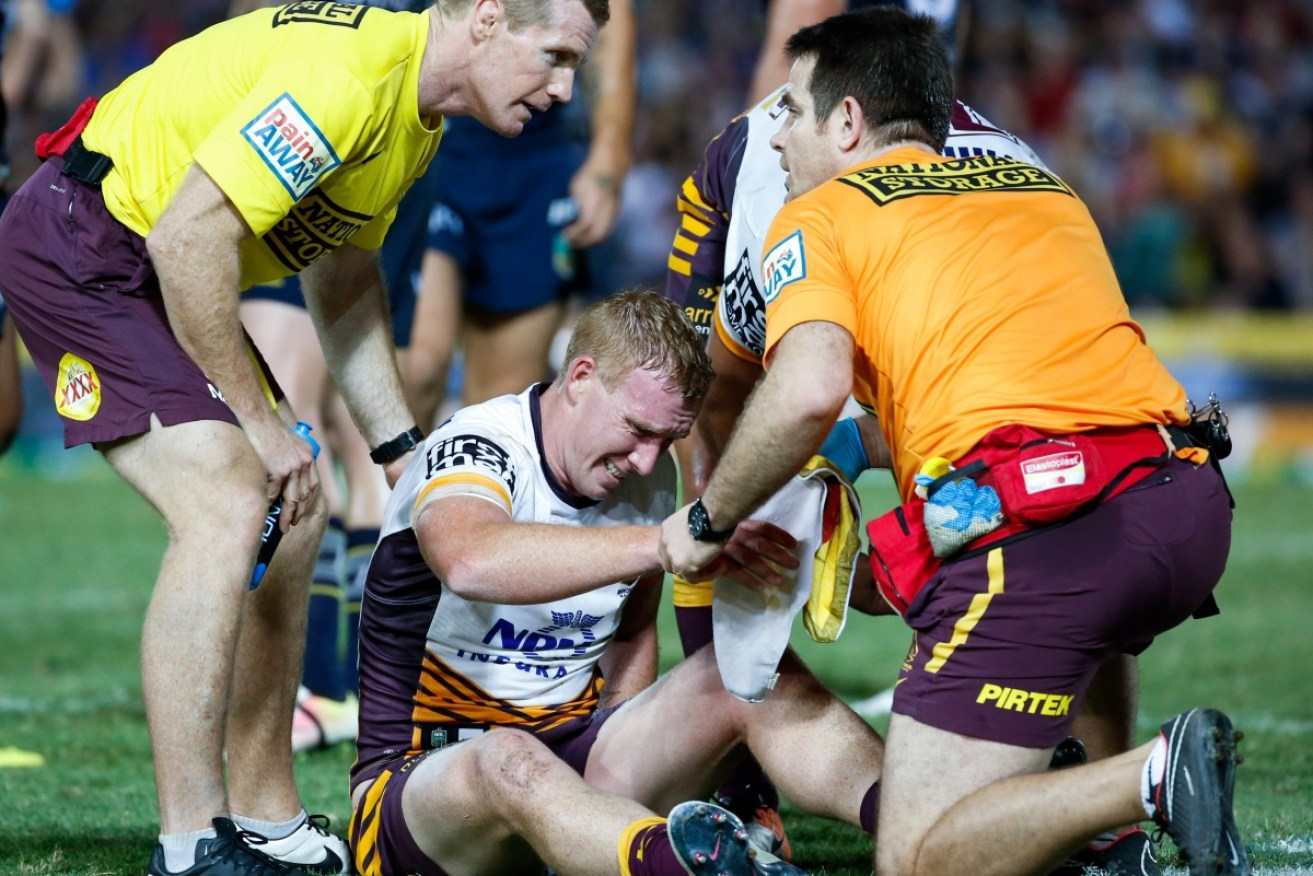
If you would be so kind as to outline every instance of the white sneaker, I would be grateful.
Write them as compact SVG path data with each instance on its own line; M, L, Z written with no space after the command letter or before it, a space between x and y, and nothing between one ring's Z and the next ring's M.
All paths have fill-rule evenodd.
M351 857L346 842L328 831L329 821L327 815L307 815L306 820L288 836L280 839L260 838L265 841L252 844L258 851L281 862L292 865L317 876L334 876L351 873Z

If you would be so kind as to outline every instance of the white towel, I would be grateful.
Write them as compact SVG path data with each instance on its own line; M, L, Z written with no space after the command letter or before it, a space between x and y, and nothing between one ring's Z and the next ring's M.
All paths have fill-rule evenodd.
M814 457L805 469L770 498L752 517L772 522L799 540L800 567L797 571L782 570L786 582L778 588L751 589L726 578L716 578L713 591L713 632L717 661L724 686L733 695L747 702L761 702L776 681L778 664L789 642L794 618L806 606L815 588L818 601L808 612L808 630L817 641L833 641L843 629L854 570L853 562L860 549L860 505L855 489L823 457ZM841 485L842 508L836 507L837 522L828 541L823 540L826 501L831 485Z

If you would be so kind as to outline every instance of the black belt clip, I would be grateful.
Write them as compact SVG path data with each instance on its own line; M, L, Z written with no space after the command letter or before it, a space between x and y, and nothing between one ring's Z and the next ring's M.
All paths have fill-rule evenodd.
M64 161L61 173L85 183L98 187L114 165L112 159L105 155L86 149L80 136L69 147L63 157Z
M1210 393L1206 404L1202 407L1196 407L1192 400L1187 399L1188 412L1191 418L1191 423L1185 427L1199 446L1206 447L1217 460L1228 458L1232 450L1232 442L1228 427L1229 419L1216 393Z

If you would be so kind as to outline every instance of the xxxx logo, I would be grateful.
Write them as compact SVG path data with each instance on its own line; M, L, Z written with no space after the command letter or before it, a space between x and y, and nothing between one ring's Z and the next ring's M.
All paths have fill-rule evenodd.
M59 363L54 399L59 413L65 417L79 421L89 420L95 416L100 406L102 398L100 381L93 364L70 352L64 355Z

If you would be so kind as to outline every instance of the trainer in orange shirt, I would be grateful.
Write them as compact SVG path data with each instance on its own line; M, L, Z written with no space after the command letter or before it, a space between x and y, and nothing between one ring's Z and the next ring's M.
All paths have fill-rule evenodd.
M821 444L850 392L879 416L905 502L896 527L872 526L881 589L916 632L896 690L889 731L875 862L877 874L1046 872L1098 832L1149 818L1167 830L1196 872L1247 873L1250 865L1232 815L1236 736L1223 713L1196 708L1164 724L1159 739L1121 755L1062 771L1046 771L1054 746L1065 737L1096 667L1119 653L1136 653L1205 604L1224 570L1232 515L1221 473L1181 427L1189 423L1183 391L1154 356L1129 316L1094 222L1065 183L1039 167L988 157L951 161L940 156L951 110L953 79L932 20L892 10L836 17L800 31L790 41L789 123L773 138L789 176L790 203L775 217L764 255L768 368L700 500L666 519L661 547L666 569L687 575L715 557L726 534L796 473ZM912 585L875 535L893 532L925 563ZM930 502L918 497L916 475L936 457L957 469L928 487Z

